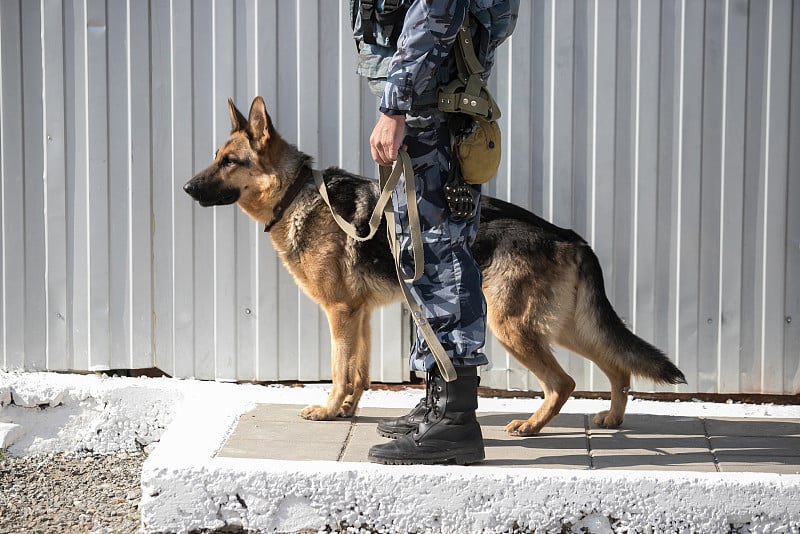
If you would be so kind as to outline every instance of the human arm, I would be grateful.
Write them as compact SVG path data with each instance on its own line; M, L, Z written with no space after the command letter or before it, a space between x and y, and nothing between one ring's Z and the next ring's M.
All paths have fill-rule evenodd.
M398 40L397 49L392 59L381 104L381 110L411 111L414 95L423 93L428 87L437 69L450 53L469 6L469 0L417 0L412 3L406 15L402 32Z
M406 15L403 30L398 41L397 50L392 59L380 108L381 113L370 137L371 156L380 165L391 165L396 159L405 133L405 113L411 110L414 94L420 94L427 89L435 72L450 52L468 9L468 0L416 0L410 7Z

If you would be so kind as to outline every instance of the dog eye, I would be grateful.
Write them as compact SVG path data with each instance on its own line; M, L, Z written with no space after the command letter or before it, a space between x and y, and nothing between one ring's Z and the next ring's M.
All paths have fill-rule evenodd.
M220 166L225 167L231 166L236 164L236 161L233 160L227 156L224 156L220 161Z

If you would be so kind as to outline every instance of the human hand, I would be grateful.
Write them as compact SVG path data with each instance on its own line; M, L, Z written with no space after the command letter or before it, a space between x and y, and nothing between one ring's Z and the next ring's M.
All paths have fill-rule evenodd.
M385 166L391 166L398 156L398 152L405 134L405 115L387 115L381 112L370 137L370 142L371 154L374 161L380 165Z

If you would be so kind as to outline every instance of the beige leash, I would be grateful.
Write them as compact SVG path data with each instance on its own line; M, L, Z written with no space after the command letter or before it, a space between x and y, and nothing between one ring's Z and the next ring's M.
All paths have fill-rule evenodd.
M314 181L321 196L329 208L334 220L348 236L358 241L366 241L374 236L380 224L381 217L385 215L387 223L387 232L398 278L407 305L411 311L413 319L427 343L445 380L450 381L456 380L457 373L450 359L427 320L424 313L407 287L407 283L413 283L421 277L424 267L424 258L416 196L415 179L411 160L406 151L399 150L398 159L391 170L387 167L380 167L380 177L379 182L381 193L369 221L370 230L367 236L360 236L355 226L338 215L331 204L323 178L322 172L317 170L313 171ZM410 230L414 260L414 277L409 279L404 277L400 265L400 245L396 236L393 206L391 200L391 195L401 176L405 176L405 192L408 208Z

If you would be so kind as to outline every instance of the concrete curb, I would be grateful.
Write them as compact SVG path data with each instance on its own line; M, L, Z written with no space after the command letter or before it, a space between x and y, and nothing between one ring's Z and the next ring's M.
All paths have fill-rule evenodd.
M143 466L141 514L143 532L179 532L237 526L255 530L290 532L326 529L387 532L589 532L603 534L614 531L775 532L800 532L800 474L714 473L655 471L573 470L479 466L394 467L362 463L241 459L215 456L241 415L259 404L305 404L325 401L326 387L269 387L167 379L131 379L40 373L0 373L0 423L21 426L25 434L8 451L15 454L37 454L58 450L119 451L161 438ZM724 405L705 403L661 403L631 401L629 413L800 420L800 406ZM369 391L362 400L364 407L411 408L420 391L399 392ZM480 399L486 411L523 412L535 407L532 399ZM586 414L607 407L602 402L571 399L563 412ZM794 432L791 438L777 436L785 449L797 438ZM320 436L329 431L320 423Z
M255 530L287 532L350 528L385 532L580 532L582 527L595 534L623 530L725 532L742 527L751 532L800 532L800 475L725 473L615 471L585 471L483 467L429 466L382 466L362 463L261 460L213 457L241 415L254 405L246 402L223 406L212 399L194 402L176 418L143 468L141 512L143 529L148 532L179 532L235 526Z
M591 532L618 530L651 531L726 532L745 526L748 532L797 532L800 525L799 476L765 475L742 477L737 474L648 473L619 471L595 473L554 470L463 468L440 466L429 468L391 468L350 463L265 461L226 459L184 469L149 467L143 486L142 519L145 530L175 532L238 526L248 529L283 532L351 526L384 532L563 532L590 518L605 528Z

